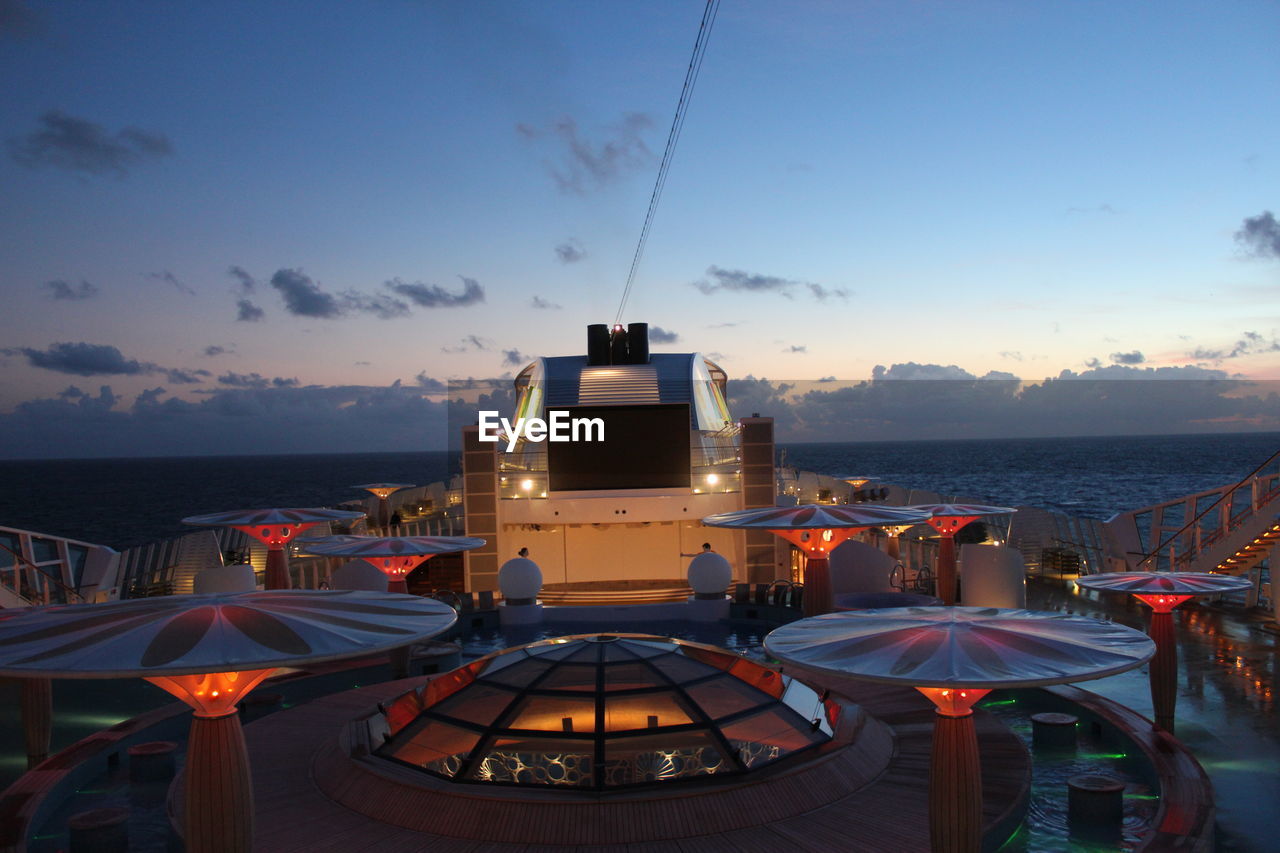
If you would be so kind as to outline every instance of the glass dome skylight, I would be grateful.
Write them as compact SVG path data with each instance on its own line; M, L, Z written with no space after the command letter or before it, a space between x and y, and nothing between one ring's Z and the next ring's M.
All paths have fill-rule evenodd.
M553 639L507 650L478 660L402 696L385 708L388 736L378 755L441 777L465 782L563 787L593 790L746 773L830 740L841 707L803 683L725 650L684 641L641 635L588 635Z

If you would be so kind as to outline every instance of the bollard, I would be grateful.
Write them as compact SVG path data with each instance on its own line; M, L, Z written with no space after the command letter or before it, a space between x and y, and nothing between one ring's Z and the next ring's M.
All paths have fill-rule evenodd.
M1044 712L1031 715L1033 727L1033 747L1038 750L1059 751L1069 752L1075 750L1077 745L1077 733L1078 717L1069 714L1052 712Z
M175 771L174 753L178 744L168 741L154 741L135 745L128 748L129 762L129 778L131 783L142 783L166 781L173 778Z
M71 817L68 822L70 853L127 853L129 846L127 821L129 816L128 810L123 808L100 808L81 812Z
M1068 779L1068 818L1072 833L1096 837L1119 835L1123 821L1123 799L1124 783L1112 777L1098 774L1081 774Z

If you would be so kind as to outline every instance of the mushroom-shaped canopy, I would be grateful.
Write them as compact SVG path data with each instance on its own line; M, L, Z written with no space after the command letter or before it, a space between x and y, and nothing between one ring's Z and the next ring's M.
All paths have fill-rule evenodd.
M454 609L440 602L415 596L351 591L284 590L246 593L151 597L111 603L41 608L0 622L0 675L80 678L143 677L265 669L355 656L399 647L429 638L448 629L457 618Z
M974 607L906 607L840 612L804 619L776 629L765 638L765 649L776 658L806 670L849 676L860 680L936 688L986 688L1038 686L1100 678L1135 668L1155 654L1155 644L1141 632L1109 622L1052 612Z
M1218 574L1187 572L1112 573L1108 572L1079 578L1076 582L1081 587L1106 591L1115 591L1141 595L1167 595L1188 596L1211 595L1248 589L1253 584L1246 578Z
M455 536L427 536L385 537L345 535L300 539L296 543L304 553L323 556L357 557L373 560L391 557L424 556L470 550L485 545L485 540L473 537Z
M929 513L929 524L945 536L949 536L976 519L984 516L1009 514L1016 512L1016 508L974 504L923 504L905 508Z
M380 498L385 498L397 491L406 488L412 488L414 484L400 483L369 483L350 487L350 488L367 490Z
M267 526L309 524L333 521L347 521L364 517L365 512L322 508L274 508L270 509L237 510L192 516L182 519L182 523L186 524L208 526Z
M864 505L841 505L810 504L791 507L767 507L717 514L701 519L706 526L742 529L785 530L864 528L886 524L923 523L931 517L930 512L907 508Z

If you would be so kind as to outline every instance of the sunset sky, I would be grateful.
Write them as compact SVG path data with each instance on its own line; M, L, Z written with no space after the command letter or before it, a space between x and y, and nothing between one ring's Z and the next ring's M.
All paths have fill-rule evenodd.
M242 423L287 397L293 406L368 407L453 379L514 373L533 356L582 353L586 323L613 322L702 14L702 2L422 2L64 3L0 0L0 288L0 436L110 413L124 419L218 415ZM1272 2L848 2L728 0L720 11L625 317L661 329L658 350L707 352L735 377L867 380L880 364L890 377L1132 375L1280 377L1280 7Z

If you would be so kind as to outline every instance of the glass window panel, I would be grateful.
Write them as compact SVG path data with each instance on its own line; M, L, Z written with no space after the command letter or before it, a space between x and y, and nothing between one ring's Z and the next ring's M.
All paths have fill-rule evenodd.
M772 702L770 697L728 675L690 686L686 689L693 701L710 717L715 720Z
M21 554L20 545L17 535L5 533L0 533L0 553L0 567L13 566L15 559L14 554Z
M486 671L480 677L485 681L490 681L519 688L525 688L552 666L551 662L532 658L528 658L512 666L505 667L492 672Z
M569 662L596 664L600 660L601 648L602 643L592 642L584 642L580 647L576 649L569 655L563 658L564 661Z
M557 738L527 738L499 737L487 748L470 778L479 781L499 782L538 785L577 787L594 785L594 743L585 739Z
M425 707L436 704L474 681L476 672L483 666L483 662L478 661L443 674L426 683L422 689L422 702Z
M517 696L511 691L479 682L467 690L456 694L433 706L432 711L477 725L487 726L492 724Z
M504 724L503 728L552 732L593 732L595 728L595 699L584 699L555 696L527 696L522 701L513 719Z
M794 679L789 679L782 700L806 720L820 719L820 729L829 737L832 733L831 725L827 718L827 711L819 697L818 693L808 686Z
M699 733L700 739L694 742L674 743L671 736L643 736L611 739L605 742L604 764L605 786L615 786L666 781L735 771L736 767L704 733Z
M764 765L793 752L826 739L820 734L810 731L809 726L774 708L726 725L722 729L723 735L738 752L739 757L748 768Z
M659 640L645 640L629 639L625 641L627 648L638 656L646 658L669 653L678 648L676 644Z
M538 684L537 689L562 690L595 691L599 668L593 665L569 664L559 665L554 671Z
M665 687L665 682L643 663L621 663L610 666L605 669L605 683L604 687L606 691L613 691L646 688Z
M680 654L671 654L650 659L650 663L675 683L682 683L714 674L721 671L715 667L692 659Z
M637 730L662 726L685 725L694 722L694 718L686 709L683 703L673 691L663 691L633 695L607 697L605 704L605 730L609 732Z
M627 661L636 659L636 655L631 648L631 641L623 640L605 644L604 655L605 653L605 661L611 662L616 661Z
M575 644L571 642L565 643L552 643L546 646L526 649L525 653L538 658L548 660L560 660L578 651L579 647Z
M88 549L82 546L69 545L68 549L69 563L73 584L78 587L82 581L84 568L87 560L88 553Z
M402 733L395 742L378 750L380 755L389 756L451 778L458 773L479 739L478 734L438 721L426 720L424 724L408 735Z
M31 543L33 562L39 563L58 560L59 556L56 542L52 540L33 537Z
M785 685L786 680L776 671L744 658L738 658L729 668L729 672L736 677L775 698L781 698Z

